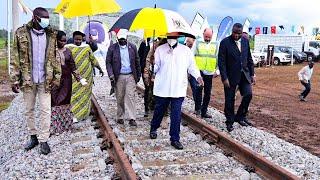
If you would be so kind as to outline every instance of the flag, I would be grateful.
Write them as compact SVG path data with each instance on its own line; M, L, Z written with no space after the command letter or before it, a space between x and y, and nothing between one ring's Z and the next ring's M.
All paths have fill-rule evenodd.
M193 29L196 34L196 37L201 37L203 32L201 32L202 26L205 20L203 16L199 13L197 12L191 24L191 28Z
M296 31L296 29L295 25L292 25L291 28L291 33L295 33Z
M263 27L263 34L268 34L268 27Z
M260 27L256 27L255 30L255 34L260 34Z
M243 32L249 33L250 32L249 28L250 26L250 22L248 18L246 18L243 24Z
M304 26L299 26L298 33L299 35L304 34Z
M283 25L279 25L279 28L282 30L284 30L284 26Z
M18 0L18 5L21 11L26 14L30 14L28 13L32 14L32 10L24 4L23 0Z
M271 26L271 34L276 34L276 26Z
M229 16L228 16L224 18L221 22L219 26L217 36L216 41L219 42L227 36L231 29L233 21L233 18Z
M305 30L304 32L304 26L300 26L302 34L304 34Z
M315 35L313 36L318 35L319 31L319 29L320 28L316 27L312 29L312 35Z
M207 17L206 17L203 22L202 26L201 27L201 31L202 35L203 33L206 28L210 28L210 26L208 22Z

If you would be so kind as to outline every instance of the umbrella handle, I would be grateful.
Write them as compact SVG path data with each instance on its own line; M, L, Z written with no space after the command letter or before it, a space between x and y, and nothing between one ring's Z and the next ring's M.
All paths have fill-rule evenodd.
M88 20L89 26L89 39L91 35L90 30L90 16L88 16L89 22Z
M153 48L152 46L153 50L153 53L155 53L155 30L153 30ZM154 62L152 65L152 73L154 73ZM156 5L155 3L155 7L156 9Z

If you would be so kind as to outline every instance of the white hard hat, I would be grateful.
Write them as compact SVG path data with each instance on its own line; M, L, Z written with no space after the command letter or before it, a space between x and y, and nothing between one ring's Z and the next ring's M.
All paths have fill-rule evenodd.
M122 38L127 39L128 31L127 29L120 29L117 33L117 38L120 39Z

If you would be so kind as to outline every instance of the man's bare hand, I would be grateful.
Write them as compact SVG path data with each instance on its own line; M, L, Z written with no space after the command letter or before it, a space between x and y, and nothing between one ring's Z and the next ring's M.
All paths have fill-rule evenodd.
M255 76L251 76L252 81L252 85L255 85L256 83L256 77Z
M20 88L18 84L13 84L12 87L12 91L15 93L19 93L20 92Z
M197 81L199 85L200 86L204 86L204 82L202 78L203 77L199 77L198 76Z
M229 79L225 79L223 82L224 87L229 88L230 88L230 84L228 80Z

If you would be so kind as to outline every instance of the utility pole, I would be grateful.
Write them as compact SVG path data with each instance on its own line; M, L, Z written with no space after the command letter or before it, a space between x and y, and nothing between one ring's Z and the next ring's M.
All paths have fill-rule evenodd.
M12 28L12 32L15 32L19 26L19 5L18 7L19 0L12 0L12 26L13 24Z
M7 56L8 60L7 58L8 64L8 72L10 76L10 61L11 55L10 46L11 42L10 39L11 41L10 21L10 12L9 14L10 6L10 0L7 0L7 52L8 58Z

